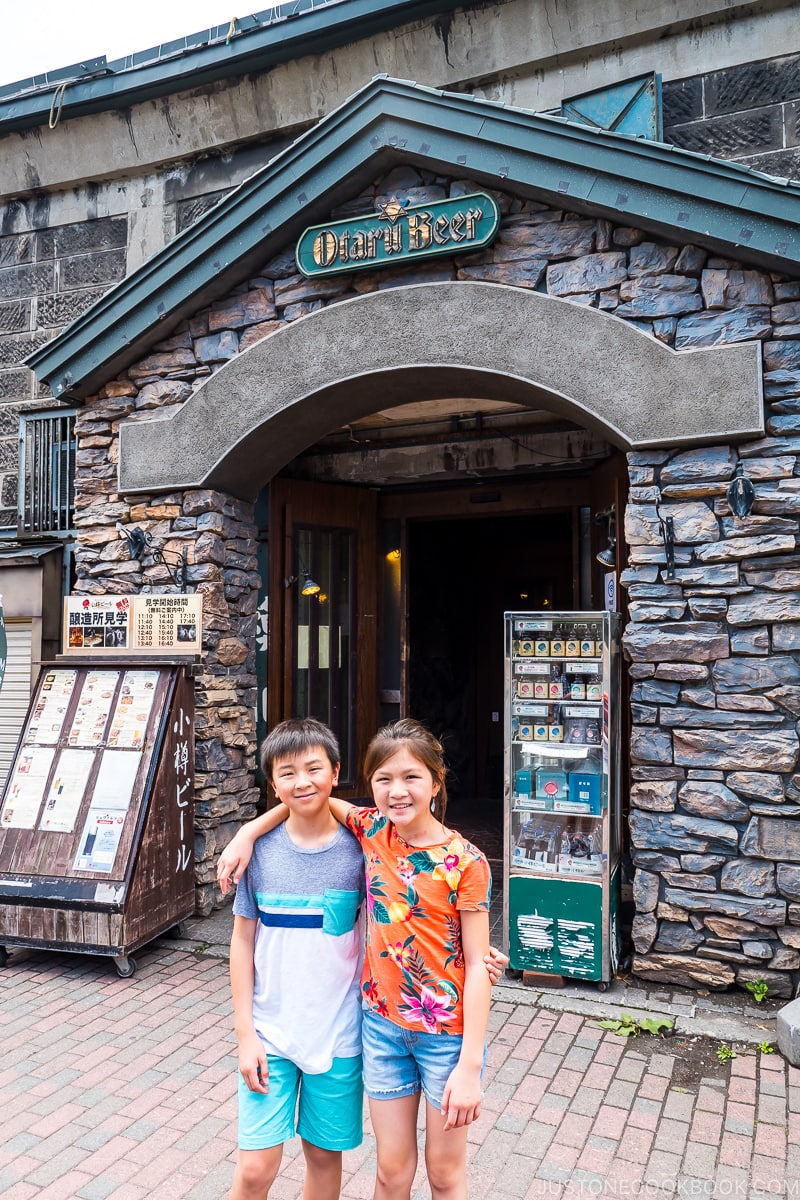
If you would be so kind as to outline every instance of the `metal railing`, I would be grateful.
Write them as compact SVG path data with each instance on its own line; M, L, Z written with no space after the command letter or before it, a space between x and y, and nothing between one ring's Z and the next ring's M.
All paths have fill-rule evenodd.
M17 531L18 537L53 536L70 532L73 527L73 515L76 447L75 434L75 410L62 410L21 415L19 437L19 474Z

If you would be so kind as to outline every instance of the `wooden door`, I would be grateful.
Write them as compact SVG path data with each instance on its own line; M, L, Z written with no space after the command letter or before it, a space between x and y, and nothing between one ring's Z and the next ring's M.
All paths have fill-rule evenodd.
M594 512L607 511L610 506L614 509L614 520L617 586L617 609L621 614L623 630L628 620L628 591L619 585L619 575L627 563L627 549L624 538L624 518L628 484L627 460L624 454L618 452L609 458L593 475L592 507ZM620 721L619 725L621 802L623 820L622 831L622 847L627 850L627 819L629 808L631 709L630 703L631 683L629 672L622 666L620 684ZM605 608L603 580L607 568L598 563L594 555L608 543L608 527L604 521L594 527L595 542L593 554L594 590L597 608Z
M613 568L605 567L597 562L596 554L607 547L609 528L605 521L593 524L592 567L592 607L600 609L605 608L603 581L606 570L616 570L617 577L626 564L626 552L624 540L624 517L627 494L627 461L624 454L617 452L610 457L593 472L591 484L591 505L593 514L615 510L612 531L616 539L615 546L616 562ZM618 608L626 615L626 592L617 585Z
M369 489L277 478L270 484L269 587L268 726L291 716L315 716L329 724L338 736L343 758L337 794L349 799L366 794L360 780L360 766L367 743L377 728L376 661L376 493ZM304 595L305 583L310 578L319 590Z

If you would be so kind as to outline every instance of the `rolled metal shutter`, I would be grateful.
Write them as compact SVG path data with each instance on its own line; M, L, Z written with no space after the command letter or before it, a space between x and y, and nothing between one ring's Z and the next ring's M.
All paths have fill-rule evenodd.
M32 627L31 620L13 620L6 618L7 652L6 671L0 691L0 795L4 786L26 715L31 693Z

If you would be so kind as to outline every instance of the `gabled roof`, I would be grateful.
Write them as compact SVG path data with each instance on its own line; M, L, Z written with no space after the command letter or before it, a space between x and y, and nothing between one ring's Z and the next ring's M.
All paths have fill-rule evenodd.
M25 360L59 397L86 397L165 337L179 321L227 292L303 231L394 165L406 163L632 225L654 234L692 242L769 270L791 274L800 268L800 185L762 175L741 165L527 111L379 76L300 138L82 314L56 338Z

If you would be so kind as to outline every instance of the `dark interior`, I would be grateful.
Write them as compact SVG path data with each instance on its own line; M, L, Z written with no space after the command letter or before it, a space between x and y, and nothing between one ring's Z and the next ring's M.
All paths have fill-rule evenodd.
M448 791L450 799L449 819L457 828L460 820L471 828L487 826L487 835L499 841L502 825L503 764L503 611L571 610L573 605L571 516L567 511L532 515L409 522L409 712L443 738L449 764Z

